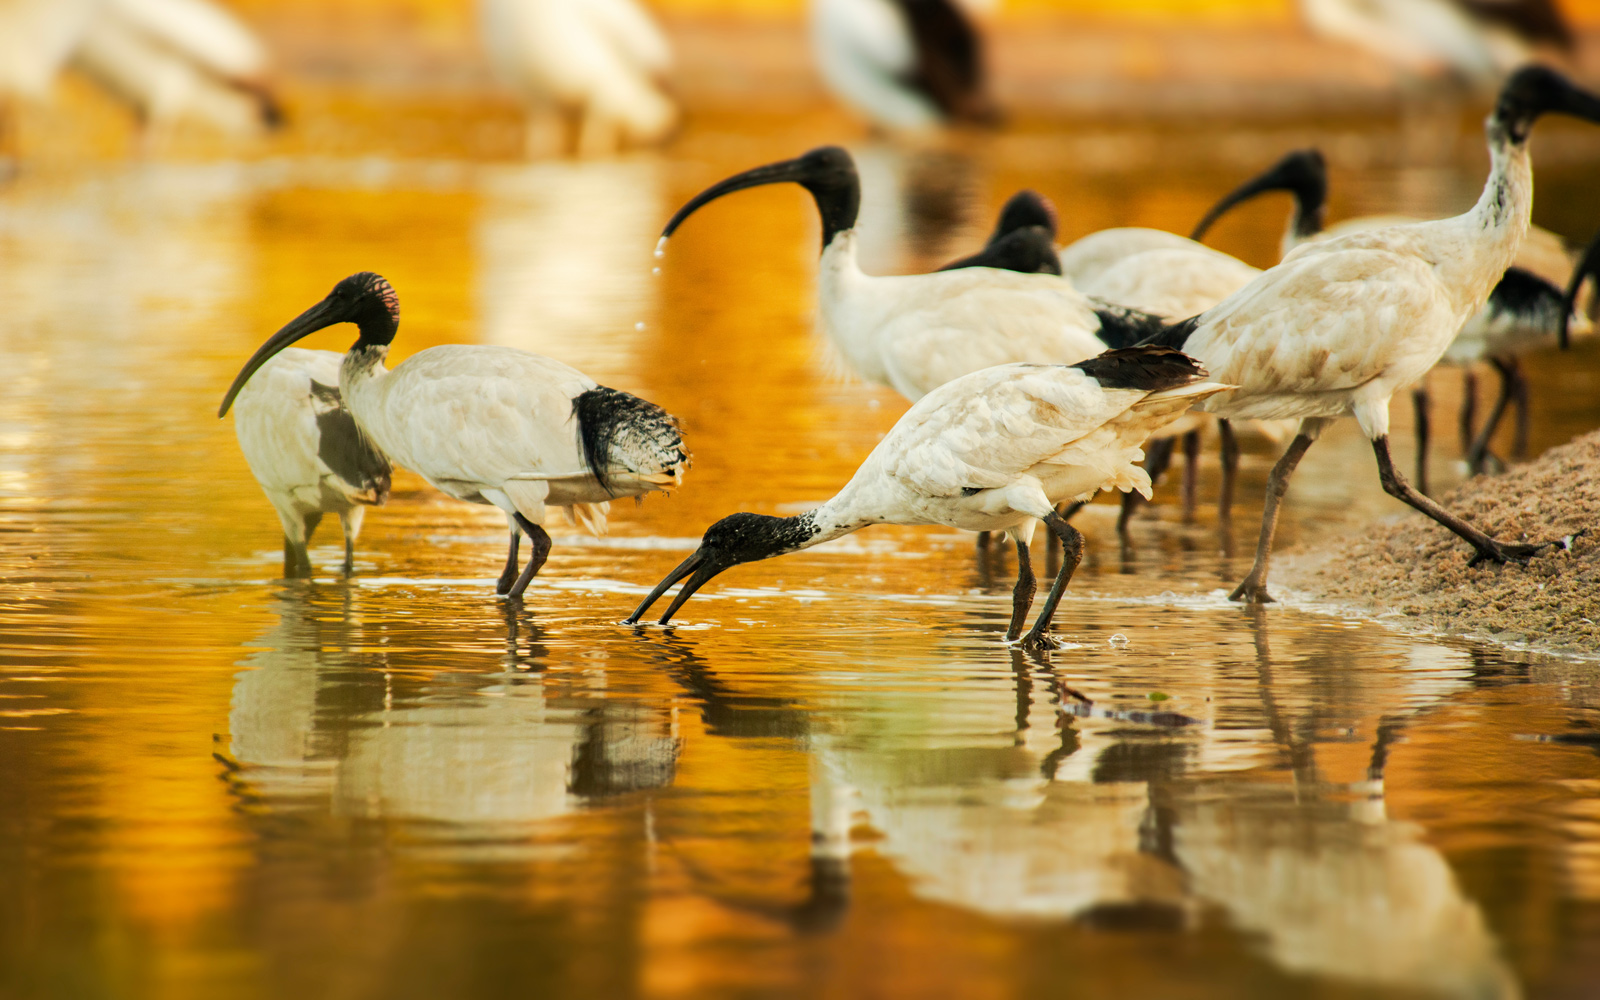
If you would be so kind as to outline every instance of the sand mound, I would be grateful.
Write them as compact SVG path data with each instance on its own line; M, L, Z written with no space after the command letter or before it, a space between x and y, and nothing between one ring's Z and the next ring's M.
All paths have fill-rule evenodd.
M1588 532L1574 540L1570 551L1549 551L1524 565L1466 567L1472 549L1450 532L1417 513L1343 541L1335 539L1283 560L1281 580L1291 587L1378 615L1397 613L1418 628L1478 636L1560 650L1600 653L1600 431L1549 451L1534 462L1498 477L1474 479L1439 500L1447 508L1501 540L1547 540Z

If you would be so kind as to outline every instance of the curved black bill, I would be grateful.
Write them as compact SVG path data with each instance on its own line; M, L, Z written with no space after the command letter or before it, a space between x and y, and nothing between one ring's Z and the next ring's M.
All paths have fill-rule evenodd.
M1570 348L1570 323L1576 304L1577 297L1586 278L1593 277L1600 283L1600 233L1597 233L1586 248L1575 269L1563 298L1561 319L1558 331L1558 345L1563 350ZM1600 286L1597 286L1596 297L1600 299Z
M295 342L319 330L343 321L343 317L339 316L330 300L325 299L304 312L282 328L264 343L245 364L226 393L218 412L219 419L225 416L237 395L253 374L275 355Z
M1213 224L1232 208L1260 194L1275 191L1288 191L1296 196L1298 217L1320 211L1326 196L1325 168L1321 167L1321 155L1314 150L1300 150L1286 155L1266 171L1245 182L1218 201L1203 217L1191 233L1190 238L1199 242Z
M665 626L683 604L703 585L731 565L708 556L702 547L691 555L665 577L650 593L629 618L625 619L625 624L637 624L654 602L681 579L689 577L657 623Z
M754 168L732 176L709 187L694 197L676 212L662 230L661 240L668 239L686 219L702 206L727 194L753 187L786 182L799 182L807 178L807 167L803 159L797 158Z

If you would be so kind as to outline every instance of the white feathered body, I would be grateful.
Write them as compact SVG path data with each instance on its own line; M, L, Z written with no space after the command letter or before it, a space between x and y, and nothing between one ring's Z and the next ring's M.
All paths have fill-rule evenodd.
M810 23L813 50L823 81L838 98L869 120L891 129L914 130L936 128L944 118L934 101L906 83L916 70L918 55L905 12L891 0L811 0Z
M1226 262L1234 259L1203 244L1164 230L1142 227L1120 227L1093 232L1061 248L1058 254L1062 275L1088 294L1087 287L1106 271L1136 254L1159 250L1189 252L1201 257L1214 257Z
M915 275L873 276L864 274L857 264L853 231L839 234L824 251L819 270L819 325L856 374L869 381L889 385L913 401L957 377L994 366L1024 361L1069 365L1097 355L1107 348L1094 333L1100 323L1089 302L1066 281L1049 274L1027 274L992 268L966 268Z
M1412 73L1432 74L1449 70L1478 81L1488 81L1527 62L1532 52L1527 43L1508 30L1479 20L1453 0L1298 0L1305 19L1316 32L1357 45Z
M313 382L332 388L338 385L342 355L332 352L287 348L261 367L241 389L233 405L235 433L250 469L281 518L286 537L303 545L307 537L306 521L330 512L352 521L351 536L358 532L364 506L384 503L389 487L387 463L359 438L350 422L323 419L340 407L339 403L316 391ZM360 474L332 468L326 455L334 452L353 458ZM324 442L325 433L343 434L347 440Z
M556 111L581 115L580 151L605 152L604 145L650 144L665 139L677 122L677 108L659 84L672 65L671 46L649 14L633 0L480 0L482 39L492 67L504 84L522 97L538 113Z
M858 526L871 523L938 524L973 531L1032 530L1031 519L1048 516L1059 502L1090 498L1100 490L1136 490L1149 497L1151 480L1141 466L1143 442L1196 402L1228 388L1215 382L1200 382L1160 391L1106 388L1079 368L1055 365L1008 364L968 374L933 390L912 406L871 453L845 488L819 512L819 523Z
M544 524L547 504L566 507L571 518L598 534L604 532L609 499L661 490L679 482L683 462L631 468L610 465L608 488L599 482L585 460L575 399L598 384L576 369L546 357L502 346L446 345L423 350L390 371L382 366L386 348L353 349L345 358L338 377L348 405L364 432L396 462L417 473L446 495L469 502L492 504L509 515L518 512L535 524Z

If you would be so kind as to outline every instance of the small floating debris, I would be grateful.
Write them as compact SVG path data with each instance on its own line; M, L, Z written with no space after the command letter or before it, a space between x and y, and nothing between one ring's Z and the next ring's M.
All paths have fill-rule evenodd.
M1129 639L1124 633L1115 633L1108 640L1109 644L1114 647L1121 648L1126 647L1129 643Z

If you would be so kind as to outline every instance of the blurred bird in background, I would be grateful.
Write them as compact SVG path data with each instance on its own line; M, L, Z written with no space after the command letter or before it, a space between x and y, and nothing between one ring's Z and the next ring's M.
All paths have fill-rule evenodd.
M575 150L579 156L609 155L627 147L658 144L668 138L678 122L677 104L663 89L663 80L672 65L672 46L648 12L632 0L480 0L480 24L485 51L495 74L527 107L526 153L531 157L562 155L568 148L568 120L576 122Z
M1314 32L1359 46L1379 56L1404 71L1422 77L1452 75L1481 87L1492 87L1511 70L1529 61L1540 47L1572 52L1575 36L1554 0L1298 0L1302 16Z

